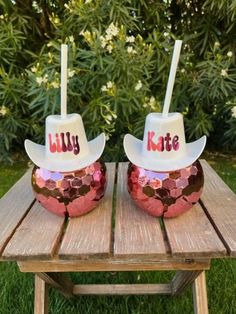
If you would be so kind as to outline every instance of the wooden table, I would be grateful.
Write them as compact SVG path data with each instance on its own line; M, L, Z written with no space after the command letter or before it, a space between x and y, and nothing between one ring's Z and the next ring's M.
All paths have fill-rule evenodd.
M205 175L205 185L201 201L185 214L173 219L160 219L150 216L135 206L129 196L126 187L126 179L127 163L107 164L108 172L108 186L105 197L100 206L85 216L66 220L47 211L34 199L30 184L31 171L27 172L0 201L0 261L11 260L16 261L21 272L31 272L35 274L35 313L40 314L48 312L48 287L51 286L59 290L63 295L68 296L93 294L101 295L150 294L168 294L174 296L182 292L189 284L193 283L193 293L195 313L208 314L206 282L205 277L205 270L210 268L210 263L212 258L236 257L236 196L204 160L201 160ZM143 271L145 270L176 270L176 274L170 283L162 284L103 285L74 285L65 272L110 271Z

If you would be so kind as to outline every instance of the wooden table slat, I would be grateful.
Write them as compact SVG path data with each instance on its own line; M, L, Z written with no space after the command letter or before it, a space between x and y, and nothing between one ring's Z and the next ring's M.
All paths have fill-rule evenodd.
M160 224L158 219L151 216L135 206L135 205L127 191L127 169L128 163L119 163L118 176L117 188L116 211L114 246L114 256L124 256L128 257L137 256L143 256L144 258L150 256L165 256L168 254L166 248Z
M53 255L56 248L59 240L62 233L65 218L56 215L44 209L37 201L31 209L28 214L25 218L12 237L5 249L2 256L6 259L11 260L24 260L28 259L33 260L46 260L50 259Z
M204 171L205 181L206 182L203 193L201 199L208 215L228 250L230 256L236 257L236 194L230 189L205 160L202 160L201 163L203 167Z
M164 219L164 222L171 250L172 255L177 257L191 257L195 258L202 257L221 257L226 255L226 250L224 246L204 212L201 206L197 203L187 212L179 216L174 218Z
M113 194L115 175L115 163L106 163L107 168L108 182L104 198L101 202L100 205L89 213L81 217L70 219L59 252L60 258L73 259L85 258L87 256L107 256L110 254L112 225L112 208Z
M11 236L18 225L23 218L34 201L34 197L31 186L31 170L29 170L0 200L0 255Z
M162 259L158 257L154 258L140 259L139 257L130 259L124 258L115 258L111 257L105 258L100 258L89 259L67 260L62 260L57 258L47 261L18 261L17 263L19 267L22 272L87 272L110 271L145 271L182 270L189 270L210 269L210 259L184 259L176 258Z

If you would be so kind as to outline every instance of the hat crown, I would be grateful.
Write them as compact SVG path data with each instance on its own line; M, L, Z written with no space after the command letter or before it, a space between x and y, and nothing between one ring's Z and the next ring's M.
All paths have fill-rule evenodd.
M56 162L61 161L72 160L76 158L77 156L82 157L89 153L89 148L83 123L81 116L78 114L69 114L64 118L62 118L61 115L51 115L46 118L46 127L45 131L46 147L46 155L51 161L55 160Z
M186 152L186 145L185 134L184 129L183 118L182 114L175 112L177 113L170 113L165 117L160 113L151 113L146 116L144 135L142 147L142 155L152 160L174 160L177 156L179 157L183 156Z

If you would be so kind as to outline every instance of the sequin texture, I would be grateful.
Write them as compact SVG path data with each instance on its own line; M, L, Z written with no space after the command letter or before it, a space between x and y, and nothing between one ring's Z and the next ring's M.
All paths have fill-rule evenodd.
M82 215L90 211L95 208L103 197L105 192L107 180L106 179L106 165L100 160L85 168L71 172L54 172L35 166L32 172L32 185L36 198L41 204L44 207L48 210L60 216L69 215L70 217L74 217Z
M197 159L193 164L186 168L170 172L159 172L147 170L130 163L128 169L128 190L132 198L138 207L146 211L151 215L160 217L161 216L171 218L179 215L187 211L198 201L202 192L204 181L204 177L202 168L200 163Z

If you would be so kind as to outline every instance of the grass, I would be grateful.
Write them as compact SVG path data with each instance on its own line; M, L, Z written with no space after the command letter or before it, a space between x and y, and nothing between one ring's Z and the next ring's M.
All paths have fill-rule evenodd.
M129 313L134 314L153 313L184 314L193 313L193 307L191 287L183 295L173 298L166 296L147 296L101 297L93 296L67 300L60 295L55 290L50 291L50 313L66 314L99 313L103 314L107 313L118 314ZM33 275L29 274L20 273L15 263L9 262L0 263L0 314L26 314L33 313L34 290ZM236 260L222 259L213 261L211 269L207 273L207 282L209 309L210 314L236 314ZM173 272L109 272L105 273L84 273L72 274L72 278L77 282L82 283L148 283L167 282L173 276ZM236 192L236 157L216 153L206 152L203 157L207 159L213 167L234 192ZM11 166L0 165L0 176L1 180L0 189L0 196L2 196L24 172L27 167L27 163L22 161Z
M5 165L0 163L0 197L2 197L11 186L23 175L27 167L27 165L26 161L22 160L12 165Z

